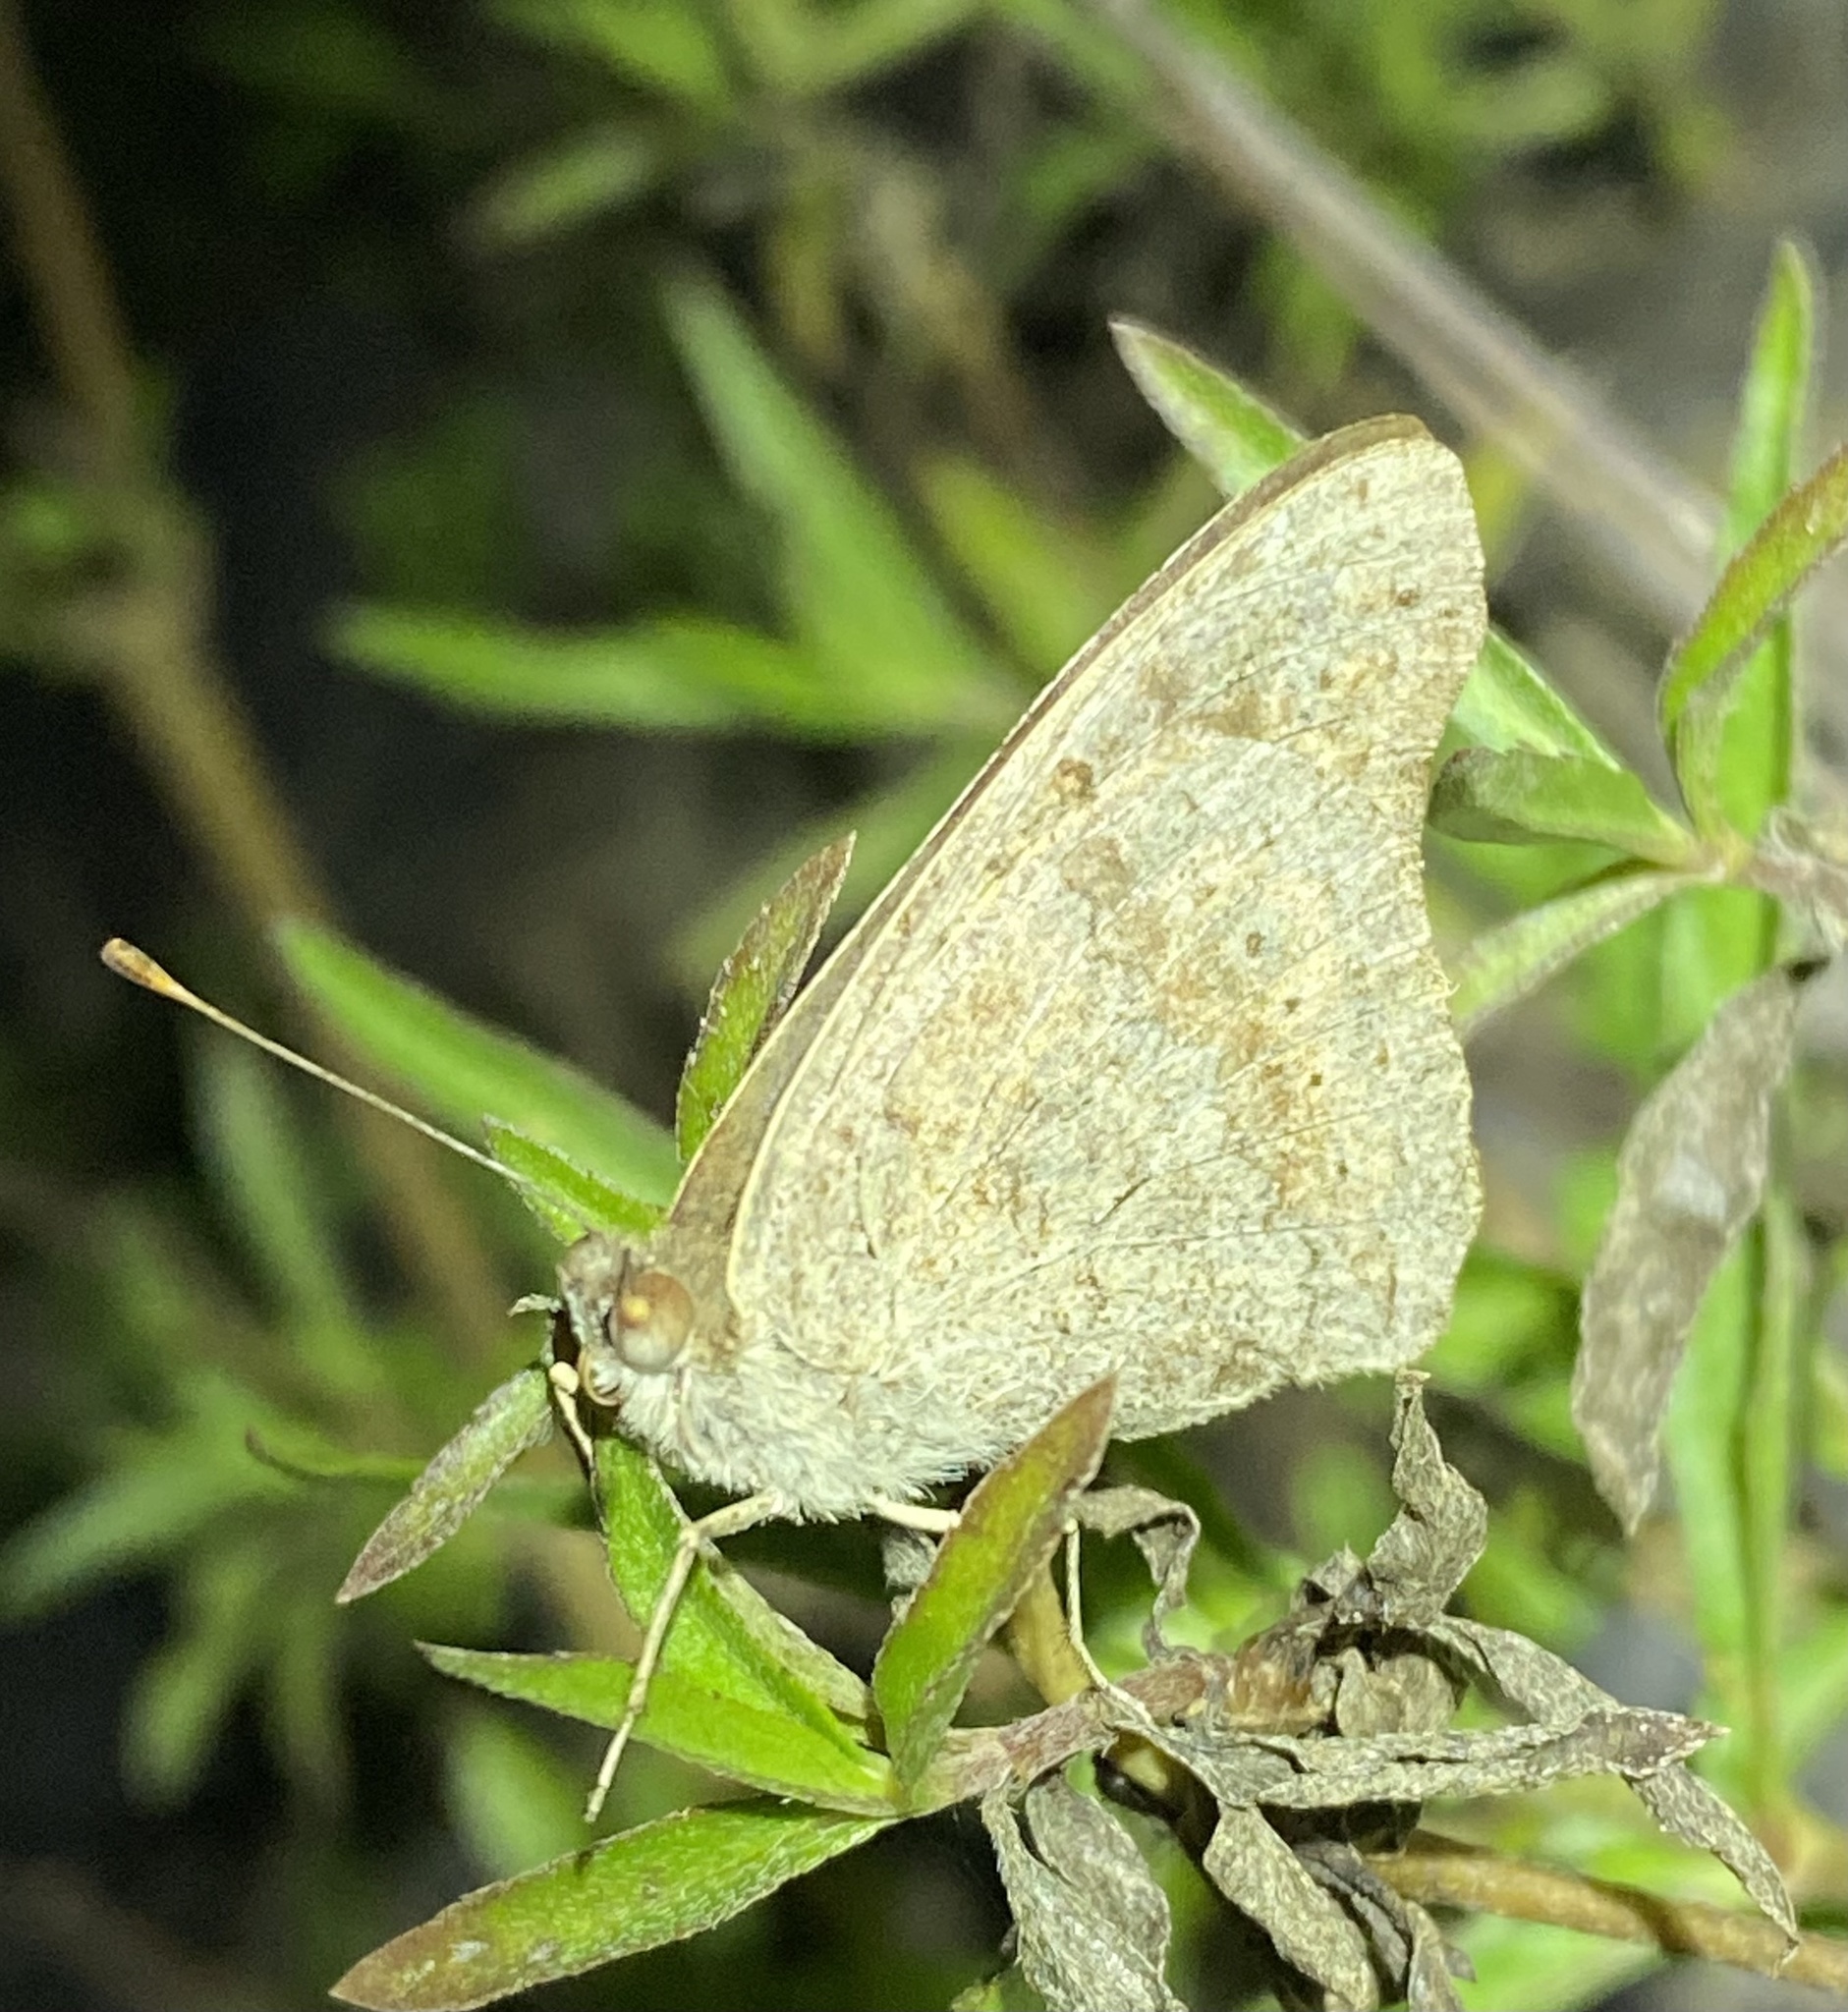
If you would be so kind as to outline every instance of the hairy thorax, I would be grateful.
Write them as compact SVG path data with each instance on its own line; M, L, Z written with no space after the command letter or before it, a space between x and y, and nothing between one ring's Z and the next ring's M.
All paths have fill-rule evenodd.
M667 1268L675 1255L667 1238L643 1248L592 1235L572 1248L560 1268L561 1293L579 1349L579 1375L587 1396L613 1415L620 1430L674 1470L736 1494L773 1493L787 1515L823 1520L859 1516L877 1499L914 1499L933 1484L985 1465L1004 1450L966 1406L950 1405L910 1379L817 1368L779 1336L743 1335L721 1288Z

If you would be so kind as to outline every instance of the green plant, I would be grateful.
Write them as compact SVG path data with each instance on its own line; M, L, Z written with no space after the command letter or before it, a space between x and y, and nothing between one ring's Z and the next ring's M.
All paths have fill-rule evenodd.
M1600 1485L1633 1523L1647 1505L1667 1390L1699 1307L1682 1403L1666 1424L1669 1459L1699 1483L1700 1624L1716 1703L1743 1735L1720 1778L1789 1849L1816 1824L1794 1798L1791 1767L1822 1723L1813 1703L1828 1693L1844 1631L1826 1593L1782 1606L1792 1465L1804 1446L1794 1224L1764 1138L1789 1056L1789 1005L1812 957L1834 941L1843 881L1828 848L1784 813L1794 723L1786 613L1792 594L1848 531L1848 461L1839 455L1785 496L1808 359L1806 273L1788 253L1776 267L1741 423L1737 556L1663 677L1663 716L1689 816L1662 809L1504 641L1493 637L1455 715L1460 739L1433 791L1433 820L1478 862L1516 845L1579 885L1534 897L1458 956L1457 1015L1474 1029L1629 924L1676 904L1698 904L1710 1011L1689 1047L1686 951L1658 938L1680 1019L1650 1051L1686 1054L1653 1096L1618 1165L1620 1205L1594 1268L1574 1412ZM1117 1849L1064 1803L1030 1805L1031 1850L1001 1789L1133 1729L1209 1784L1225 1758L1167 1729L1174 1665L1123 1678L1128 1697L1159 1699L1154 1717L1111 1717L1107 1701L1057 1745L1057 1709L995 1738L949 1729L977 1650L1047 1559L1101 1450L1106 1413L1081 1402L988 1478L927 1582L962 1593L915 1601L887 1638L868 1692L726 1571L702 1574L638 1735L781 1802L723 1806L650 1823L473 1895L357 1967L340 1989L358 2003L466 2004L697 1930L897 1819L976 1794L985 1805L1024 1931L1027 1974L1057 1997L1096 1955L1072 1924L1100 1903L1081 1867ZM1437 1372L1540 1449L1569 1455L1569 1426L1557 1407L1565 1301L1542 1274L1486 1255L1471 1266ZM444 1539L537 1428L546 1397L544 1368L525 1371L429 1469L355 1592L396 1576ZM400 1076L458 1103L440 1011L323 938L297 931L286 951L324 1008ZM717 991L682 1108L709 1116L736 1083L811 931L814 893L798 885L769 908ZM1124 329L1124 353L1172 424L1224 478L1261 467L1288 444L1273 419L1191 353L1148 330ZM607 1436L593 1454L612 1578L633 1613L648 1612L679 1531L678 1513L645 1460ZM1481 1549L1481 1503L1437 1454L1413 1392L1401 1399L1398 1527L1439 1533L1451 1563L1418 1593L1435 1655L1444 1597ZM539 1189L547 1221L637 1223L650 1212L558 1156L520 1074L491 1068L473 1097L512 1116L492 1134L495 1153ZM1771 1862L1721 1803L1648 1746L1600 1750L1669 1826L1715 1849L1788 1924ZM617 1660L428 1651L448 1674L604 1726L619 1719L630 1672ZM1491 1535L1469 1588L1479 1616L1534 1632L1534 1588L1557 1576L1545 1502ZM1612 1709L1540 1646L1496 1649L1491 1692L1518 1701L1576 1756L1585 1713ZM1489 1734L1413 1796L1358 1777L1349 1798L1403 1801L1567 1776L1574 1760L1532 1757L1510 1777ZM1602 1862L1672 1892L1688 1872L1643 1830L1603 1813ZM1527 1838L1529 1850L1586 1861L1580 1809L1566 1798ZM1666 1161L1731 1196L1720 1213L1693 1219L1663 1188ZM1289 1914L1265 1918L1299 1962L1335 1987L1346 1953L1289 1939L1308 1931ZM1143 1920L1151 1889L1126 1860L1099 1892ZM1055 1664L1042 1608L1022 1622L1016 1649L1042 1674ZM1222 1855L1214 1876L1248 1908L1264 1875ZM1105 1953L1159 1969L1165 1942L1125 1930ZM1234 1672L1306 1624L1300 1615L1248 1642ZM1400 1984L1417 1989L1421 1920L1414 1907ZM1672 1304L1637 1288L1664 1265L1682 1282ZM1660 1741L1667 1721L1640 1713L1626 1738ZM1568 1600L1552 1621L1569 1638L1586 1616ZM1248 1612L1264 1590L1247 1580L1229 1603ZM408 1037L393 1001L415 1004L419 1034ZM1631 1315L1599 1324L1596 1293ZM697 1149L702 1124L688 1116L680 1147Z
M347 627L391 674L492 713L700 734L750 730L872 751L882 786L808 830L681 930L673 963L691 989L820 837L860 825L859 900L900 861L1023 697L1204 511L1204 480L1179 462L1122 506L1104 454L1062 455L1046 413L1071 389L1035 355L1092 231L1126 218L1139 250L1202 231L1148 117L1152 100L1105 27L1074 6L856 9L682 5L549 8L482 73L463 75L401 12L281 0L187 19L186 34L264 111L244 130L272 236L348 295L402 303L430 289L440 220L466 211L476 285L535 303L488 365L443 385L441 418L389 443L350 492L369 591ZM57 1241L56 1396L17 1409L12 1446L35 1495L76 1491L13 1552L16 1613L155 1564L172 1595L171 1635L130 1712L137 1782L171 1801L196 1780L232 1700L252 1696L321 1837L291 1950L299 1974L327 1976L395 1902L351 1835L332 1830L353 1705L429 1697L400 1651L411 1632L475 1643L536 1583L549 1638L601 1647L604 1623L560 1552L591 1553L586 1497L564 1471L506 1480L456 1548L350 1618L330 1614L325 1593L411 1462L353 1449L429 1447L526 1352L497 1308L546 1263L532 1226L355 1158L209 1059L195 1102L243 1102L206 1192L59 1197L82 1242ZM1521 1248L1475 1256L1440 1361L1445 1441L1497 1478L1495 1518L1465 1593L1472 1614L1569 1651L1628 1585L1675 1618L1697 1610L1714 1713L1744 1733L1703 1762L1763 1827L1819 1922L1840 1904L1842 1843L1791 1786L1837 1717L1847 1641L1838 1560L1787 1511L1801 1424L1822 1474L1848 1471L1848 1401L1811 1316L1838 1274L1839 1207L1822 1174L1843 1123L1834 1072L1809 1061L1793 1097L1753 1077L1734 1118L1771 1114L1766 1199L1708 1297L1666 1433L1697 1569L1677 1570L1678 1525L1652 1520L1634 1563L1587 1510L1583 1455L1568 1410L1575 1292L1617 1179L1612 1153L1588 1151ZM1457 940L1513 918L1464 974L1482 1004L1551 970L1543 1023L1647 1088L1707 1026L1714 1003L1764 968L1764 893L1829 913L1828 845L1752 810L1787 795L1783 674L1752 669L1714 758L1684 749L1720 807L1655 810L1545 687L1492 653L1459 717L1468 756L1445 780L1438 811L1476 836L1433 841L1438 912ZM213 688L204 531L165 475L170 417L128 355L104 282L101 311L49 329L77 427L7 487L0 541L9 651L101 696L250 924L328 910L251 745ZM1716 133L1692 84L1704 5L1642 9L1205 10L1245 69L1388 179L1394 203L1428 221L1489 163L1592 146L1611 122L1685 179ZM384 982L372 1003L381 1055L446 1082L452 1120L498 1112L495 1152L559 1195L555 1228L665 1194L673 1146L619 1120L569 1130L594 1097ZM651 448L567 609L618 612L562 641L518 506L519 386L556 361L623 377ZM511 1874L574 1844L580 1771L515 1713L450 1701L427 1750L476 1860ZM1678 1895L1702 1875L1595 1785L1443 1817L1484 1841ZM1210 1534L1171 1636L1209 1646L1271 1618L1303 1561L1260 1553L1169 1451L1138 1450L1135 1476L1195 1502ZM1465 1929L1488 2001L1574 2000L1649 1953L1482 1913ZM1735 528L1749 530L1786 485L1803 316L1787 271L1753 386ZM1351 347L1350 316L1272 251L1260 282L1286 383L1320 385ZM996 63L984 146L919 133L906 65L983 62L1021 27L1053 58ZM1334 1445L1316 1448L1290 1482L1310 1555L1386 1519L1385 1476ZM16 1152L80 1163L97 1100L37 1081L10 1037L0 1055ZM152 206L131 230L129 311L149 359L185 349L134 286L166 256L191 294L211 262L196 214ZM1145 1600L1108 1549L1090 1559L1092 1641L1112 1670L1132 1669ZM1236 487L1288 449L1250 415L1193 435ZM408 1313L379 1294L361 1193L376 1198L423 1297ZM1134 337L1174 400L1231 395L1172 347ZM297 963L321 962L357 997L368 965L327 933L297 937ZM1723 1048L1670 1090L1667 1119L1733 1076ZM1777 981L1732 1038L1776 1056ZM826 1533L746 1555L825 1572ZM1776 580L1737 589L1708 640L1776 599ZM891 1952L840 1917L828 1936L870 1971ZM945 382L976 452L935 448ZM641 1763L628 1813L688 1787ZM215 908L200 964L221 983L234 951ZM1616 1935L1570 1887L1540 1910ZM384 161L391 228L352 195ZM515 1373L506 1410L532 1425L536 1378ZM696 400L717 452L703 465L687 437ZM701 277L716 247L747 304ZM1204 1896L1169 1869L1178 1906L1200 1926ZM50 244L83 277L83 230ZM868 443L884 482L850 473Z

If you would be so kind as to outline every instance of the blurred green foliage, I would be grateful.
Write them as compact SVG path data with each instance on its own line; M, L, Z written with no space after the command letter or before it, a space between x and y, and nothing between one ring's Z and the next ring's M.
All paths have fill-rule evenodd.
M239 95L252 186L273 213L329 218L350 179L387 158L431 228L412 252L373 223L333 240L339 285L399 300L450 266L499 301L497 342L344 475L339 498L364 584L327 629L341 660L482 718L870 750L852 808L820 815L681 924L659 954L691 998L796 866L846 826L860 835L841 905L855 912L902 862L1038 684L1212 505L1286 450L1187 350L1123 340L1195 461L1093 451L1102 329L1074 327L1074 269L1109 282L1140 260L1173 264L1156 296L1223 317L1230 274L1279 402L1317 404L1355 356L1352 318L1292 252L1202 216L1104 12L1063 0L486 0L456 36L386 6L260 0L189 14L190 55ZM548 1536L589 1510L563 1458L517 1469L452 1545L356 1611L330 1601L364 1535L491 1387L537 1349L516 1324L492 1364L380 1287L345 1154L255 1063L209 1041L189 1052L198 1182L118 1195L53 1266L82 1344L67 1407L34 1418L36 1471L71 1482L5 1552L0 1594L21 1619L124 1574L161 1573L170 1631L130 1701L124 1762L137 1794L171 1805L193 1793L238 1701L252 1698L286 1779L329 1823L324 1916L304 1949L355 1953L334 1903L365 1878L366 1846L340 1827L352 1701L372 1689L433 1722L432 1771L478 1872L504 1877L572 1848L584 1759L502 1707L433 1690L403 1645L583 1635L587 1604ZM1434 905L1452 942L1511 919L1463 980L1477 1012L1570 967L1548 999L1576 1051L1654 1082L1731 991L1781 953L1767 895L1672 879L1708 843L1741 859L1791 783L1789 593L1821 554L1840 484L1805 494L1802 538L1753 547L1671 670L1662 711L1692 823L1657 804L1506 643L1493 645L1459 716L1460 737L1498 764L1459 778ZM1715 1773L1790 1855L1840 1868L1841 1840L1803 1804L1796 1777L1848 1698L1848 1615L1839 1566L1794 1523L1804 1463L1848 1479L1848 1395L1811 1337L1841 1258L1833 1221L1803 1278L1794 1164L1781 1152L1764 1211L1708 1297L1668 1433L1683 1525L1649 1594L1699 1643L1710 1711L1736 1729ZM1414 219L1432 228L1490 170L1590 152L1615 128L1664 187L1693 181L1725 141L1696 81L1708 1L1220 8L1176 9ZM1471 1611L1572 1652L1640 1579L1591 1496L1567 1404L1581 1270L1613 1189L1614 1142L1575 1164L1537 1262L1489 1246L1473 1256L1436 1371L1501 1481ZM459 1126L494 1118L493 1154L539 1188L545 1224L644 1221L678 1164L668 1130L314 929L285 941L290 971L379 1068ZM0 585L9 648L47 673L84 672L96 653L95 593L136 534L118 501L47 455L0 496ZM1225 1532L1207 1481L1171 1454L1158 1484L1197 1497L1208 1534L1179 1640L1234 1640L1270 1615L1307 1555L1370 1536L1388 1513L1376 1413L1294 1473L1296 1556ZM1709 1872L1594 1786L1457 1818L1484 1842L1669 1892L1725 1897ZM1796 477L1810 341L1802 269L1779 262L1743 406L1726 552L1731 559ZM545 376L619 387L624 450L592 486L589 530L559 551L532 505L528 386ZM900 1980L864 1891L906 1876L889 1851L817 1905L826 1956L784 1980L832 2002L941 2002L973 1972L928 1946ZM1640 1959L1558 1931L1487 1919L1467 1928L1481 2006L1586 2002ZM691 2003L768 1959L769 1929L735 1923L654 1974ZM509 1294L547 1283L547 1242L498 1196L469 1204ZM1107 1663L1127 1665L1146 1587L1097 1560L1092 1638ZM626 1820L677 1806L696 1777L645 1759L620 1786ZM812 1856L858 1841L855 1817L835 1816ZM767 1877L738 1817L739 1880Z

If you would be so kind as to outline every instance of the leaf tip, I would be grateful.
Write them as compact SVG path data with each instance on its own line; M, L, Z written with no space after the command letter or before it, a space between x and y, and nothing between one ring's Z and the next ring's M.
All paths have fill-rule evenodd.
M393 1574L380 1575L373 1553L373 1545L368 1542L356 1558L334 1594L334 1604L347 1605L378 1590L389 1581Z

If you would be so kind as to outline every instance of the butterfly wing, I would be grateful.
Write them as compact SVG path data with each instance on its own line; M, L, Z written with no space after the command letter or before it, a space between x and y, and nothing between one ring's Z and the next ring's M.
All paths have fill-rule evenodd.
M1467 1083L1424 912L1418 844L1430 754L1484 632L1480 548L1457 463L1410 421L1388 421L1331 436L1213 520L1058 678L778 1029L684 1187L675 1219L716 1230L742 1346L781 1346L815 1367L916 1387L921 1402L966 1408L988 1453L1014 1442L1096 1374L1118 1372L1118 1431L1156 1432L1238 1406L1284 1381L1309 1382L1409 1360L1436 1335L1477 1212Z

